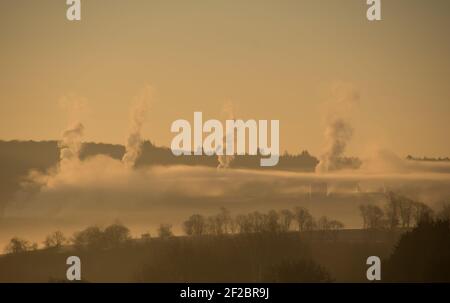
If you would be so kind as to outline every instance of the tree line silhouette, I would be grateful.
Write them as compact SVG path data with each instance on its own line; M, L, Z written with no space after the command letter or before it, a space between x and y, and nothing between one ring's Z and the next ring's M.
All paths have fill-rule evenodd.
M325 239L336 239L337 233L345 227L344 223L326 216L314 218L306 207L299 206L292 209L270 210L267 213L256 211L245 214L239 214L233 217L228 209L222 207L217 214L210 215L194 214L188 217L182 224L182 228L186 236L214 236L244 234L275 234L293 231L304 232L310 232L314 231L322 233ZM363 222L363 230L393 230L399 228L407 229L417 226L421 222L427 222L433 220L450 220L450 204L444 204L440 212L436 213L428 206L421 202L414 201L397 193L389 192L387 196L387 202L383 208L373 204L365 204L358 206ZM67 245L72 245L77 249L110 249L133 240L129 228L117 222L103 229L97 226L90 226L80 231L74 233L72 237L67 238L61 231L56 231L47 236L43 242L43 249L57 249ZM11 254L37 250L40 245L18 237L13 237L4 251ZM163 223L158 226L156 233L158 238L169 238L174 236L171 224ZM145 241L152 238L151 233L143 233L139 240Z
M265 213L257 211L232 217L228 209L222 207L217 214L207 216L200 214L194 214L185 220L182 225L185 235L192 236L212 235L217 236L224 235L260 233L282 233L296 230L300 232L313 231L320 231L335 239L335 233L344 228L344 224L337 220L331 219L325 216L315 219L306 208L298 206L293 209L271 210ZM117 222L103 229L97 226L90 226L80 231L74 233L72 237L68 238L60 231L56 231L47 236L43 243L45 249L57 249L67 245L72 245L77 249L110 249L132 240L130 230L121 223ZM14 236L5 249L5 253L20 253L38 249L39 245ZM174 236L171 224L161 223L157 230L157 238L168 238ZM141 235L140 240L147 240L152 238L149 232Z
M377 229L387 235L400 229L401 235L392 243L386 238L371 237L358 242L335 236L343 226L338 221L324 217L314 218L306 208L301 207L263 212L252 212L233 216L223 207L215 214L210 215L194 214L186 218L182 224L185 236L173 236L171 224L160 224L154 237L147 232L136 238L132 237L128 228L118 221L104 228L90 226L67 237L59 231L50 234L43 241L43 249L38 249L38 244L13 237L6 249L7 255L0 257L0 279L38 279L47 273L47 279L58 281L64 278L64 259L67 254L75 254L85 261L86 280L97 280L154 282L330 282L339 277L339 281L365 281L366 259L368 255L379 255L382 259L382 281L422 282L427 281L450 281L450 204L445 204L440 211L434 212L418 203L398 194L388 193L388 199L384 208L361 207L366 213L371 211L376 215L364 213L366 219L361 234ZM39 264L36 273L27 269L26 264ZM317 237L309 237L309 235L325 235Z
M200 214L193 214L183 223L183 227L185 234L190 236L211 235L261 233L274 233L287 232L295 229L301 232L306 231L318 230L322 231L339 230L345 226L342 222L323 216L316 220L310 213L309 210L303 207L295 207L293 210L285 209L279 211L273 210L263 213L256 211L246 214L240 214L232 218L229 212L226 208L221 208L218 214L210 216L204 216Z
M420 222L429 219L433 216L433 210L424 203L415 201L404 196L391 192L387 192L387 202L383 209L377 205L371 204L360 205L359 209L363 222L363 229L389 229L391 230L399 227L404 228L409 228L416 225ZM448 212L449 205L445 205L441 213Z

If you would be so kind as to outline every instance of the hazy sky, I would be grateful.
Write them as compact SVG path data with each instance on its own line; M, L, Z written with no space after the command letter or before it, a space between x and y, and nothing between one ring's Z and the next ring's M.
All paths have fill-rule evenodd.
M72 94L85 98L89 109L82 116L88 141L124 143L128 133L128 113L134 97L147 83L154 88L154 101L142 134L159 145L171 145L170 123L181 118L192 120L194 111L203 111L205 118L221 118L221 109L226 102L233 102L237 117L248 119L280 119L281 150L296 152L307 149L316 154L322 149L325 111L324 103L330 100L332 87L341 82L356 88L362 96L349 115L356 131L348 154L360 154L373 147L388 148L402 155L450 156L449 126L450 120L450 0L382 0L382 22L369 23L365 16L366 0L283 0L279 1L183 0L178 1L122 0L82 0L82 22L68 22L65 15L65 0L1 0L0 5L0 139L58 139L69 118L59 102L62 96Z

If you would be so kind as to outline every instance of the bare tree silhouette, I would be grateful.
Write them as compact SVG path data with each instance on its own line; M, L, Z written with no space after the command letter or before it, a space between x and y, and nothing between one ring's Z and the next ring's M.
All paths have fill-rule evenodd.
M29 241L16 237L15 237L10 240L9 244L5 247L5 252L9 254L16 254L23 253L28 251L37 250L38 246L37 243L30 243Z
M44 241L44 246L47 248L53 248L58 249L60 248L67 243L69 242L61 231L56 231L49 235L48 235Z

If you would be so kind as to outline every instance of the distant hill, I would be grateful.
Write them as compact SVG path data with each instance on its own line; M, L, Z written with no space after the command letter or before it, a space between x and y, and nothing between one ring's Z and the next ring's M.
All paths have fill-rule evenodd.
M58 163L59 157L58 141L0 141L0 213L1 207L19 188L21 179L31 170L45 171ZM137 167L152 165L199 165L213 167L217 167L218 163L216 156L190 156L178 157L174 156L169 148L156 146L146 140L143 144L142 153L136 164ZM281 156L278 165L272 168L261 168L259 164L260 156L245 156L237 157L230 166L237 168L268 169L290 170L306 172L313 172L319 161L315 157L310 155L307 151L304 151L297 155L286 154ZM107 155L115 159L121 160L125 152L125 147L121 145L117 145L100 143L84 143L80 156L81 160L96 155Z
M8 175L22 175L31 169L44 170L56 164L59 158L59 151L57 141L0 141L0 164L8 173ZM169 148L156 146L148 141L144 141L142 149L142 153L136 163L137 167L149 165L173 165L177 164L190 165L199 165L215 167L218 165L217 157L213 156L191 156L178 157L174 156ZM306 150L301 153L296 155L286 154L280 156L279 164L272 169L285 169L308 172L312 172L319 161L316 157L310 155ZM84 143L81 151L80 158L83 159L97 155L108 155L115 159L121 159L125 152L125 147L121 145L117 145L100 143ZM245 156L236 157L231 166L237 168L260 168L260 155L251 156L247 155ZM263 169L271 169L267 167Z
M429 157L416 157L409 155L405 158L408 160L415 161L420 161L437 162L450 162L450 158L448 157L441 157L437 158Z
M56 165L59 159L59 150L57 141L0 141L0 215L3 206L20 187L21 180L32 170L42 171L43 172ZM142 148L142 152L136 163L137 167L153 165L198 165L212 167L218 167L218 161L216 156L186 156L180 157L174 156L169 148L165 147L158 147L154 145L149 141L145 141ZM240 168L272 170L285 170L303 172L314 172L316 165L320 162L317 158L311 155L306 150L298 154L290 154L286 153L280 156L278 165L273 167L260 167L260 160L262 156L258 155L252 156L248 155L236 157L230 165L231 168ZM84 143L79 158L84 159L97 155L107 155L115 159L120 160L123 156L125 152L125 147L121 145L117 145L100 143ZM342 168L358 168L361 162L356 158L343 158L339 160Z

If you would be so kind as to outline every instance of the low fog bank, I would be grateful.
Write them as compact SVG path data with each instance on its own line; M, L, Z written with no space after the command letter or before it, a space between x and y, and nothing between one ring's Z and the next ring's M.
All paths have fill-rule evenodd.
M82 161L78 159L63 159L59 165L47 173L32 172L23 184L21 189L4 209L3 217L28 217L59 218L79 216L84 217L93 211L109 218L121 215L123 211L136 212L153 212L166 208L175 213L180 209L193 207L199 204L203 209L223 207L238 209L244 205L250 205L257 209L259 205L269 205L278 210L287 201L304 201L313 202L317 200L326 201L330 205L341 200L370 200L375 196L382 200L386 192L394 191L411 199L425 203L432 207L450 199L450 174L446 172L448 164L428 163L409 163L405 160L397 159L401 169L397 170L391 169L375 170L371 168L372 162L358 170L340 171L325 173L304 173L280 171L265 171L238 169L219 169L195 166L156 166L135 168L124 162L107 156L95 156Z
M386 192L393 191L436 208L444 201L450 201L450 175L446 173L429 172L427 167L423 171L395 173L380 173L365 171L345 171L323 174L276 171L263 171L184 166L155 166L136 169L106 156L96 156L83 161L71 161L63 164L46 174L32 173L12 201L8 204L0 221L2 231L0 241L3 245L13 236L21 236L30 240L41 241L52 231L61 230L67 235L93 224L106 226L117 220L127 225L136 236L146 232L154 234L158 225L162 223L173 224L175 234L181 234L181 223L193 213L207 214L216 213L220 207L225 207L235 214L257 211L279 210L299 206L307 207L314 216L328 216L344 222L347 228L361 228L362 222L358 209L359 205L369 203L381 205L386 202Z

